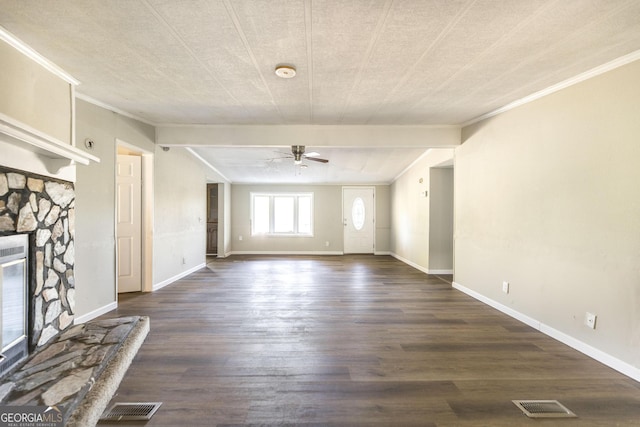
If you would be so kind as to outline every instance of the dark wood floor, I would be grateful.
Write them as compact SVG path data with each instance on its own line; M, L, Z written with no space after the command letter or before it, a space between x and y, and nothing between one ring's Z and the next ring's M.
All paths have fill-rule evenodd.
M118 310L103 316L149 315L152 330L120 386L114 402L163 401L163 405L147 426L312 425L317 426L383 425L396 426L640 426L640 384L452 288L443 278L428 276L390 257L356 256L326 257L231 257L223 260L211 259L208 267L152 294L132 294L121 297ZM557 399L578 415L578 419L536 420L527 418L512 404L511 399Z

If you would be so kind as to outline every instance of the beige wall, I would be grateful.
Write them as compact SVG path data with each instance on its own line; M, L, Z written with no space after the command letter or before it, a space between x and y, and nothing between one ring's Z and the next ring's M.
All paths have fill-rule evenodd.
M154 284L162 283L177 277L194 268L204 265L206 258L206 187L207 181L204 167L201 162L184 149L173 147L167 153L159 147L156 151L154 167L155 176L154 219L155 223L153 272Z
M36 130L67 144L72 144L72 88L70 84L52 73L5 42L0 39L0 112Z
M205 260L206 216L206 175L201 163L182 148L173 148L166 153L154 144L154 127L77 99L77 136L80 141L90 137L94 142L94 149L89 152L99 157L102 162L77 167L76 200L76 282L77 316L84 316L116 302L115 285L116 281L115 246L115 168L117 140L146 152L153 153L154 187L153 285L168 281L204 264Z
M614 358L640 375L640 152L640 62L635 62L469 127L463 130L463 145L455 151L455 282L479 295L535 320L559 334ZM597 327L594 331L583 324L585 312L598 314ZM509 295L500 291L503 280L511 283Z
M428 271L430 267L429 263L430 221L430 177L432 168L452 159L453 155L453 149L431 149L391 185L391 251L394 256L424 271ZM427 191L427 198L422 194Z
M445 273L449 274L453 273L454 198L454 173L453 168L430 168L429 199L429 271L435 273Z
M76 282L77 318L116 302L115 283L115 180L116 138L148 150L154 150L152 127L121 116L113 112L78 99L76 105L77 140L83 141L88 138L94 141L93 149L87 152L100 158L101 162L77 167L76 198ZM77 148L86 150L83 144Z
M247 185L233 184L231 188L231 251L237 253L262 253L292 252L307 253L341 253L343 249L342 190L342 186L336 185ZM277 237L251 236L250 221L250 192L314 192L314 237ZM376 186L376 251L388 251L389 244L387 236L389 228L388 197L389 191L387 186ZM241 235L243 240L238 240ZM330 246L325 246L328 241Z
M223 223L219 227L219 235L221 234L222 245L218 252L218 257L226 257L231 252L232 234L232 230L231 226L232 222L231 207L232 202L231 195L231 183L225 182L219 185L219 199L221 198L224 207L220 211L223 215L224 219Z
M375 232L376 241L375 242L375 254L387 255L390 254L391 248L391 187L388 185L379 185L375 187L375 207L376 211Z

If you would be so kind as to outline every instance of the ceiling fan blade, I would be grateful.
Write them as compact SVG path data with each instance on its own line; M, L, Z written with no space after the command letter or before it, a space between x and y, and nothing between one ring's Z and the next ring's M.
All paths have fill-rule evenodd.
M312 157L305 157L306 160L316 161L317 162L324 163L328 163L329 161L330 160L320 158Z

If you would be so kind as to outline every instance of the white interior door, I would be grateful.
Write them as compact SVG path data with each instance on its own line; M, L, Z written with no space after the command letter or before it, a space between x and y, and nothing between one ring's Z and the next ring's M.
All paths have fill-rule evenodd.
M117 155L116 187L117 205L117 227L118 293L142 291L141 261L141 156Z
M375 231L375 213L374 204L375 188L371 187L343 187L343 212L344 234L344 253L353 253L351 254L365 253L369 254L374 253Z

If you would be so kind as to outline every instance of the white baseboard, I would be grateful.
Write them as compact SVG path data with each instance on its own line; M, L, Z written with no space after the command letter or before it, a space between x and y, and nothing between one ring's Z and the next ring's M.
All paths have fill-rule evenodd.
M117 302L113 302L94 310L81 316L74 317L74 324L83 324L111 311L115 310L118 306Z
M232 251L229 255L329 255L333 256L338 255L344 255L343 251Z
M433 275L442 274L454 274L454 269L428 269L405 258L395 253L391 252L389 254L400 261L427 274Z
M428 272L428 274L436 275L441 274L445 274L450 275L454 273L454 270L452 269L429 269Z
M206 267L206 263L203 263L182 272L177 275L158 283L154 284L152 290L155 291L160 289L168 285L201 269Z
M406 259L395 253L391 252L390 255L393 257L406 264L425 273L426 274L430 274L427 268L426 268L407 259Z
M535 319L523 314L466 287L458 283L454 282L453 287L470 296L538 330L548 336L557 340L625 375L635 380L640 382L640 369L616 358L573 337L551 327Z
M391 254L391 252L389 251L376 251L375 250L374 255L379 256L390 256Z

